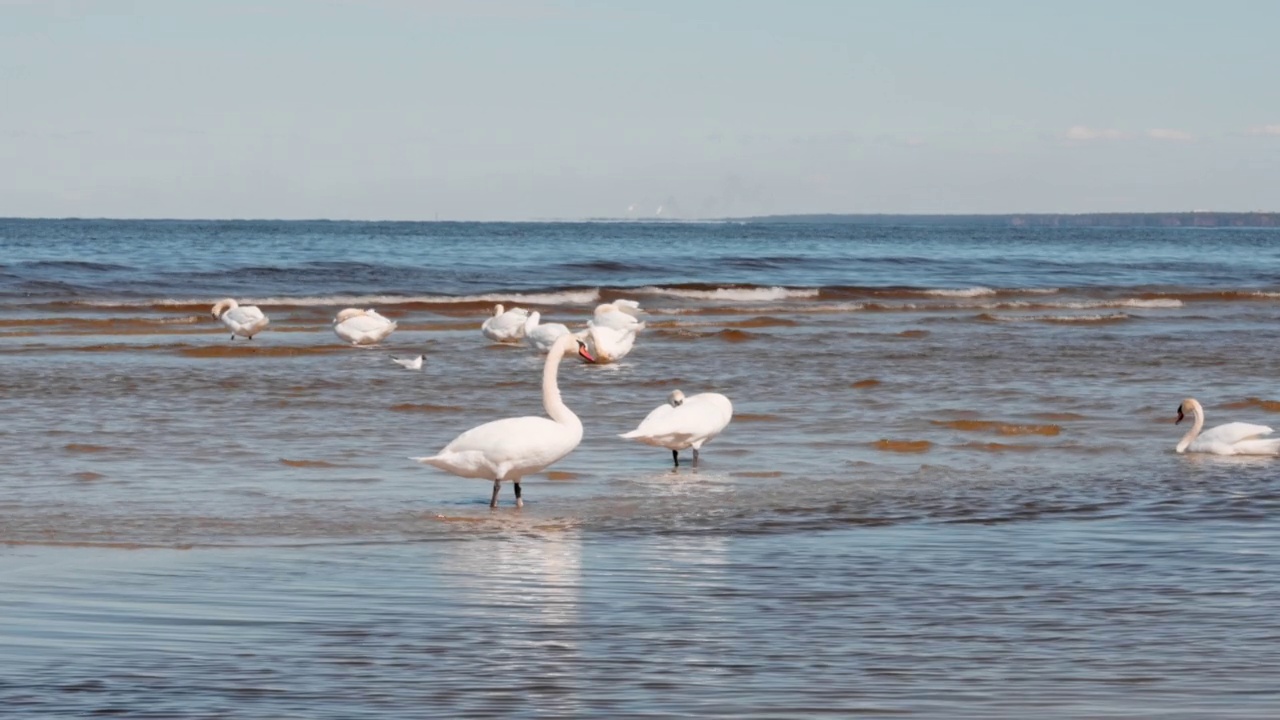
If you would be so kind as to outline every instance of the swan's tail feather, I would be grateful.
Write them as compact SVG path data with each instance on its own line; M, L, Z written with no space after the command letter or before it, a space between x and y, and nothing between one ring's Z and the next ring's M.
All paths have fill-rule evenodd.
M630 439L635 438L640 436L640 432L638 430L634 430L627 433L619 434L618 437L626 439Z

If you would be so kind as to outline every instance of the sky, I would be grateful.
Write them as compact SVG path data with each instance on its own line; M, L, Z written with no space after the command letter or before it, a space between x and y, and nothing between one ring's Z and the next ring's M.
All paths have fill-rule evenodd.
M601 217L715 218L788 213L966 213L1280 210L1279 2L1268 0L966 0L597 0L0 0L0 217L305 218L423 220L535 220Z

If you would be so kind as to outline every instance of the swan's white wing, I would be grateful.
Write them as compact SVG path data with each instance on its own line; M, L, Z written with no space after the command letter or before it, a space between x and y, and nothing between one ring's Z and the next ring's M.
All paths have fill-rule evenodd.
M628 355L634 345L635 339L635 329L618 330L610 327L594 326L584 334L592 353L600 363L608 363L617 361Z
M224 316L241 325L249 325L266 319L265 314L256 306L240 306L224 313Z
M1196 441L1210 444L1221 443L1232 445L1248 440L1271 434L1274 431L1270 427L1240 422L1233 422L1211 428L1202 432Z
M638 301L622 299L614 300L612 304L619 308L623 312L638 318L640 311L640 305Z
M1271 438L1267 439L1250 439L1239 441L1232 446L1236 454L1241 455L1280 455L1280 438Z
M515 479L527 474L537 472L567 455L580 443L581 435L547 418L528 416L493 421L468 430L457 437L435 456L414 459L462 476L491 479Z
M524 335L524 326L529 314L527 310L517 308L505 312L501 315L488 318L482 325L482 332L491 339L498 340L518 339Z

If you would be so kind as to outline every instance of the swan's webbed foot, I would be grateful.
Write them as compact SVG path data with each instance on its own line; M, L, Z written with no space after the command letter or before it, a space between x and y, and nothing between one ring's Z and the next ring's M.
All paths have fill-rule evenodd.
M495 508L497 507L498 497L500 489L501 480L495 479L491 498L490 507Z
M674 467L679 467L678 450L673 449L672 452Z
M514 487L514 491L516 499L516 506L519 508L523 506L521 486L518 481L513 483Z

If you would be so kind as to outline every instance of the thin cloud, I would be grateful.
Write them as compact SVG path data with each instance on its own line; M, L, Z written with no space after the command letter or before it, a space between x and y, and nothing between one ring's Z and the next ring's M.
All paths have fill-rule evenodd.
M1248 131L1248 135L1261 136L1280 136L1280 124L1270 124L1266 125L1260 125L1251 127Z
M1183 142L1194 140L1194 136L1190 133L1182 130L1163 128L1155 128L1147 131L1147 136L1153 140Z
M1076 141L1117 140L1122 139L1126 137L1125 133L1117 129L1109 128L1094 128L1082 125L1076 125L1069 128L1065 133L1064 137L1069 140Z

